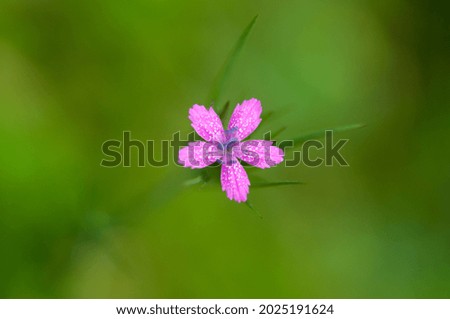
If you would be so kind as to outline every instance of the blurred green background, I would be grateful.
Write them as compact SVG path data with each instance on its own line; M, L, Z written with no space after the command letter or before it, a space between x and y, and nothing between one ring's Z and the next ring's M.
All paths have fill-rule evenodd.
M450 77L449 14L444 1L241 1L195 1L1 0L0 5L0 297L7 298L371 298L450 297L450 141ZM305 132L357 123L368 124L365 128L336 135L351 140L342 152L351 167L288 168L280 167L250 173L269 180L302 180L306 185L251 189L249 199L264 218L260 219L245 205L229 201L218 185L184 187L193 171L172 165L164 168L137 168L135 156L133 168L103 168L101 146L106 139L120 139L123 131L129 130L136 139L168 140L175 131L190 132L188 109L195 103L209 105L207 98L214 78L243 29L256 14L260 14L217 104L230 100L232 105L254 96L262 101L264 112L276 112L260 131L288 126L282 138L294 137Z

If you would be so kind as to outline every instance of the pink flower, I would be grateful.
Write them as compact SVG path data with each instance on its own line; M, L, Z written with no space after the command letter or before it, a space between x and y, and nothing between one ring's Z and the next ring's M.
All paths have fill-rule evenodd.
M280 148L273 146L271 141L261 140L242 141L256 129L261 121L260 117L262 110L260 100L253 98L237 105L230 119L227 130L224 130L220 119L211 106L208 111L204 106L194 105L189 112L189 118L195 131L206 141L198 141L190 143L179 151L179 162L185 167L196 169L203 168L217 161L221 163L221 180L222 190L226 192L228 199L240 202L246 202L250 183L247 174L239 160L245 161L249 164L262 169L271 167L279 163L283 160L284 153Z

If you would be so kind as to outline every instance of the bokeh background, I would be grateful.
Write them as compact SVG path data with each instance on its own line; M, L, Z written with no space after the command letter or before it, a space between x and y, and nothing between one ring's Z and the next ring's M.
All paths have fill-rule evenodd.
M450 297L450 170L449 161L450 79L449 14L444 1L260 1L195 1L1 0L0 11L0 298L437 298ZM251 190L249 198L262 219L245 205L230 202L217 184L185 186L193 171L175 166L138 168L134 156L132 168L101 168L101 145L107 139L120 139L124 130L143 141L170 139L174 131L191 132L186 112L195 103L209 105L208 94L216 75L245 26L256 14L260 15L215 105L230 101L232 105L252 96L261 100L265 112L275 112L260 130L287 127L280 137L289 138L317 130L358 123L367 124L363 129L339 133L337 137L351 139L342 152L351 166L275 168L250 173L268 180L300 180L306 184Z

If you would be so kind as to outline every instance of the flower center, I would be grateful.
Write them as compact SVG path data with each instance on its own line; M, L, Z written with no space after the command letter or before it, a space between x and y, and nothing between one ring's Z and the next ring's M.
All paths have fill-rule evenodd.
M224 143L218 143L218 147L219 149L228 153L232 152L232 149L239 141L235 138L228 140Z
M237 127L235 127L229 130L225 130L225 135L226 141L223 143L218 143L217 147L218 147L219 150L223 151L223 155L221 162L227 165L231 165L231 164L235 163L236 159L234 157L232 153L233 147L237 145L239 141L235 136L236 130L237 132Z
M237 127L234 127L228 130L225 130L225 135L226 141L223 143L218 143L218 147L220 150L224 150L228 153L232 151L233 146L235 146L239 141L235 136L236 133L238 129Z

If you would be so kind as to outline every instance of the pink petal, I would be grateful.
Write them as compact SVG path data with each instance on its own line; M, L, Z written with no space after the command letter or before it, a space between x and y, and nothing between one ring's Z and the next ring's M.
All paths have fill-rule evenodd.
M230 200L234 200L238 202L245 202L247 199L247 195L249 192L249 188L250 182L248 176L243 167L237 160L233 164L229 165L223 164L221 170L221 178L222 190L226 192L227 196Z
M203 106L195 104L189 111L189 117L192 126L199 135L205 140L210 142L215 141L222 142L224 139L224 132L223 127L221 121L219 117L215 112L212 107L208 110Z
M283 150L275 146L271 146L273 141L259 140L251 140L240 143L239 147L236 148L235 155L239 158L251 165L257 167L264 169L278 164L283 161L284 154Z
M236 136L239 140L243 140L253 132L258 126L261 121L260 114L261 116L262 109L260 101L254 98L243 101L240 105L238 104L235 109L232 115L228 126L228 130L235 128L237 129Z
M197 142L192 142L187 146L180 149L179 154L179 163L185 167L198 168L203 168L210 165L216 161L217 159L221 158L221 153L214 144L206 142L200 141L195 141Z

